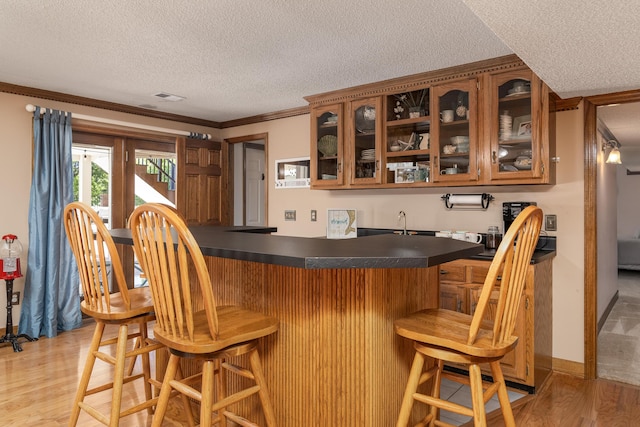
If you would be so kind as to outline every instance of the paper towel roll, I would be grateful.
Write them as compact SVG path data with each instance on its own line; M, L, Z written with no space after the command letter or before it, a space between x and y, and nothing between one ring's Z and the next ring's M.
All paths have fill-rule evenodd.
M449 204L455 206L477 206L481 207L483 202L482 198L482 194L465 195L461 194L459 195L451 194L448 199Z

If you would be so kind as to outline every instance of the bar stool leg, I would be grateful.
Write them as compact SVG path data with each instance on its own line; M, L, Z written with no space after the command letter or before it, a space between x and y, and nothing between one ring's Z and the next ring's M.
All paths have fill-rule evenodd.
M128 333L128 324L123 324L119 326L116 350L116 363L114 369L114 376L110 422L110 427L118 427L120 417L122 394L122 390L124 381L126 357L126 349Z
M274 411L270 399L266 383L262 369L260 358L257 348L254 348L250 354L250 363L256 384L259 386L259 396L262 403L265 418L268 427L276 427L276 420Z
M201 406L200 417L200 425L205 426L210 426L212 418L212 408L214 400L213 394L214 392L214 367L215 362L211 360L206 360L203 365L202 370Z
M156 408L152 422L152 427L161 427L167 408L172 388L170 384L170 381L174 380L180 359L177 355L171 354L167 365Z
M413 395L416 391L418 387L421 374L424 366L425 356L418 351L416 351L414 359L407 383L397 423L397 427L406 427L409 421L413 404Z
M80 410L79 402L82 402L86 393L96 359L95 354L99 349L102 338L104 332L105 324L101 322L96 322L96 325L90 346L88 352L83 372L74 401L68 427L75 427L79 418Z

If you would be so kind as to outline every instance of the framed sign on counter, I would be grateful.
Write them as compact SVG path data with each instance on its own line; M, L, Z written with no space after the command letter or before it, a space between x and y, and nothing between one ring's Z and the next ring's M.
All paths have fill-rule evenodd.
M328 209L327 216L327 238L332 239L338 239L357 238L357 217L355 209Z

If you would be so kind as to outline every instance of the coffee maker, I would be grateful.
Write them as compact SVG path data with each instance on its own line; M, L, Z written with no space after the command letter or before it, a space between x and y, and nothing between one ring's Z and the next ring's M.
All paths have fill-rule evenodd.
M503 202L503 221L504 225L503 232L505 234L515 219L522 210L531 205L536 206L536 202Z

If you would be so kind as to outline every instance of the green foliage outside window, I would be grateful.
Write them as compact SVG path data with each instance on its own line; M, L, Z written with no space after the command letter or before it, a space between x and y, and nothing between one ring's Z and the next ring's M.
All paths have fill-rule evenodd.
M104 170L94 163L92 163L91 180L91 206L101 206L101 196L104 194L108 194L109 188L109 175ZM74 200L79 200L79 161L74 161L72 166L73 172L73 192Z

